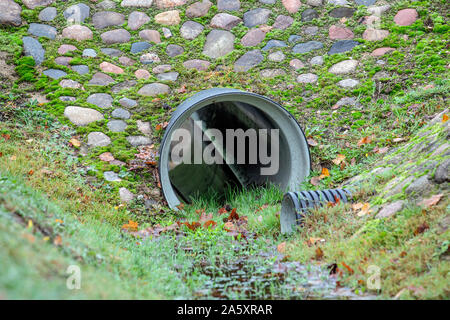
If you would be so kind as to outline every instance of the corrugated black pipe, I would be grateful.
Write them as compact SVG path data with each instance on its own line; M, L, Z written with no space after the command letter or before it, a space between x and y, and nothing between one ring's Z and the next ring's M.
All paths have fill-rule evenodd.
M351 192L346 189L326 189L326 190L291 192L286 193L283 199L282 204L280 220L282 233L292 233L297 225L301 224L305 213L309 209L323 205L325 203L336 203L338 200L344 203L348 202L351 197Z

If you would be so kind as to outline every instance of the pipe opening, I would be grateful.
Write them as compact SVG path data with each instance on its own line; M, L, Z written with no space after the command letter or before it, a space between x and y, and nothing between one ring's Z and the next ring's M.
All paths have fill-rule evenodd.
M167 165L171 185L176 192L177 196L187 202L193 197L210 194L223 198L229 189L238 190L253 186L264 186L270 183L281 185L289 176L292 164L290 152L285 134L280 129L276 122L263 111L250 104L237 101L223 101L209 104L194 112L179 125L179 131L184 136L180 139L172 139L169 154L169 161ZM273 174L264 175L264 167L269 172L272 168ZM179 161L180 156L183 160L190 159L189 163ZM283 158L279 156L279 150L283 150ZM279 131L276 135L274 130ZM187 134L191 139L186 138Z
M182 202L190 202L191 198L206 197L211 194L216 198L224 197L232 191L237 191L250 187L260 187L272 184L283 190L297 188L310 171L310 157L307 141L301 128L293 116L280 105L265 97L252 93L226 88L215 88L200 92L183 102L175 111L168 125L160 147L159 174L163 192L169 206L175 209Z

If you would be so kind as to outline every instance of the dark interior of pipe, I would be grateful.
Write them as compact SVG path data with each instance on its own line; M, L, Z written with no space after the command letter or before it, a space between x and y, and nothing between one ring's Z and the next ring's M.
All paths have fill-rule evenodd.
M222 145L216 141L203 141L204 148L211 144L214 150L213 154L222 154L225 145L226 129L241 129L245 131L252 128L258 133L258 129L267 129L270 135L270 129L279 129L279 164L280 170L274 175L260 175L261 168L268 166L262 164L259 157L256 164L249 164L249 151L250 143L249 139L245 139L245 164L237 164L238 145L236 139L234 150L235 164L227 163L224 157L224 164L174 164L171 156L168 165L170 181L179 198L187 202L192 198L200 195L211 194L222 197L231 189L240 189L252 186L262 186L269 182L277 184L286 179L291 167L288 154L289 150L286 138L281 129L277 127L273 119L269 118L265 113L251 105L240 102L221 102L208 105L191 114L180 127L190 132L192 139L190 146L192 163L194 162L194 132L195 122L201 120L203 124L200 132L204 133L208 129L217 129L221 132L224 139ZM269 134L268 143L268 151L270 156L272 150ZM171 154L173 148L180 140L171 142ZM258 149L260 141L258 136Z

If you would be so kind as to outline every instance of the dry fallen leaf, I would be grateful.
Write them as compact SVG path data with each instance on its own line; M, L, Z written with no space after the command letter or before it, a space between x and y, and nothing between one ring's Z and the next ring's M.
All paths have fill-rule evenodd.
M425 222L423 223L417 227L415 231L414 230L414 235L416 236L424 232L428 229L429 229L429 225Z
M328 169L324 167L323 169L322 167L322 171L320 177L319 175L319 179L324 179L325 177L329 177L330 175L329 171Z
M124 224L122 227L122 229L124 229L128 231L137 231L138 229L138 223L131 220L130 221L129 219L128 224Z
M429 208L437 204L441 199L443 195L444 194L436 194L438 195L434 195L430 198L422 200L419 204L421 206L426 207L424 208Z
M215 228L217 224L216 222L212 220L209 220L205 222L203 226L206 229L210 227L212 228L210 229L214 229Z
M442 123L444 123L449 120L449 116L446 114L444 114L442 119Z
M307 245L310 246L314 245L319 242L325 242L325 239L317 237L310 237L307 242Z
M362 146L362 145L371 143L372 141L371 137L365 136L367 137L364 137L358 141L357 146L358 144L358 147Z
M322 259L323 255L324 255L323 250L319 247L317 247L315 251L315 258L318 260Z
M312 138L308 138L307 141L310 146L317 146L318 144L319 143Z
M115 159L111 152L105 152L101 154L100 153L99 158L100 160L105 162L109 162L115 160Z
M57 246L61 246L62 244L62 239L60 235L58 235L54 238L53 243L53 244Z
M286 250L286 242L284 242L280 243L277 247L277 251L284 254Z
M361 217L373 211L371 210L370 209L370 204L368 203L364 203L364 204L361 209L359 213L356 215L359 217Z
M315 186L319 185L320 179L320 177L318 176L314 177L312 177L310 181L311 184Z
M75 138L70 139L69 141L72 145L73 146L79 148L81 146L81 142L77 139Z
M345 155L339 154L338 154L336 158L337 159L332 160L333 163L337 165L341 164L345 159L346 158Z
M350 274L353 274L354 272L354 270L344 262L342 262L342 264L347 270Z
M397 143L402 142L407 140L404 138L395 138L392 140L394 143Z

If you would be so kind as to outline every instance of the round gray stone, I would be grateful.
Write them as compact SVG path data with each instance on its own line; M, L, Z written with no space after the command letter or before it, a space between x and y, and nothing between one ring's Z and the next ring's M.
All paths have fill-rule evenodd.
M140 42L136 42L131 45L130 53L135 54L139 53L152 47L152 45L148 42L142 41Z
M317 56L313 57L310 61L310 64L313 65L322 65L324 62L323 56Z
M44 37L48 38L52 40L56 38L57 32L56 28L45 24L33 23L31 23L28 30L28 33L37 37Z
M22 38L25 56L32 56L35 61L36 65L39 65L44 61L45 57L45 51L39 41L31 37L26 36Z
M101 120L104 118L102 114L96 110L88 108L84 108L75 106L69 106L65 108L64 115L66 117L74 124L78 126L84 126L88 124L96 121Z
M119 104L124 107L131 108L136 106L137 105L137 101L126 97L119 99Z
M236 11L240 9L240 1L238 0L218 0L217 3L217 7L219 11Z
M309 52L313 50L317 50L323 48L323 43L318 41L307 41L309 42L301 43L300 43L294 46L292 50L294 54L301 54Z
M450 163L450 159L447 159L443 161L437 168L434 175L434 181L435 181L440 184L445 182L449 182L450 181L449 174Z
M111 11L101 11L103 12L98 12L93 15L92 20L93 24L96 29L102 29L113 26L119 26L125 23L125 17L123 14Z
M130 136L126 138L129 143L133 146L135 147L145 145L149 145L153 143L151 139L149 137L141 136Z
M313 83L317 82L318 78L318 76L314 74L310 73L305 73L307 74L302 74L297 77L297 82L302 83Z
M337 7L339 8L335 8L330 11L329 15L334 18L341 18L345 17L349 18L353 16L353 15L356 10L352 8L344 7Z
M370 6L374 4L378 0L355 0L355 3L358 5Z
M319 15L318 14L316 10L312 9L309 8L302 12L301 16L301 20L304 22L308 22L313 20L314 19L318 18Z
M117 118L126 120L130 118L131 116L130 112L122 108L118 108L112 111L111 115L113 118Z
M138 94L145 96L156 96L162 94L166 94L170 92L170 87L165 84L157 83L153 83L145 85L138 91Z
M268 51L273 48L283 47L287 47L287 45L284 41L278 40L271 39L273 40L269 40L266 45L262 48L262 51Z
M49 77L53 79L58 79L66 76L67 74L67 73L61 70L55 69L48 69L44 71L43 70L43 75L44 74Z
M81 75L88 74L89 72L89 67L86 65L75 65L71 66L71 69Z
M204 26L197 22L191 21L187 21L181 26L180 31L181 36L185 39L190 40L194 39L202 33L204 29Z
M237 72L245 72L258 65L262 62L264 58L260 50L256 49L246 53L237 60L234 65L234 70Z
M250 28L259 25L266 24L271 13L272 13L271 10L262 8L258 8L251 10L244 13L244 23L246 27Z
M359 85L359 81L354 79L345 79L340 81L339 80L338 84L340 87L347 88L353 88Z
M95 73L89 82L90 85L94 85L105 86L110 84L114 82L114 79L108 75L105 74L101 72L96 72L98 73Z
M360 43L356 41L352 40L342 40L334 43L333 44L328 53L330 55L350 51L355 47L359 45L360 45Z
M294 43L296 43L300 42L302 39L302 37L298 35L291 35L288 40L288 42L296 44Z
M0 25L5 25L20 26L22 22L21 17L21 13L22 9L21 6L12 0L2 0L0 3Z
M111 182L120 182L122 180L117 173L116 173L112 171L105 171L103 175L105 180Z
M168 72L166 73L161 73L156 76L158 80L163 81L176 81L179 75L179 73L177 72Z
M102 53L111 57L119 57L123 54L122 51L119 50L114 48L101 48L101 51Z
M223 30L212 30L207 36L205 45L203 49L203 54L213 59L221 57L231 52L234 48L234 44L235 36L231 32Z
M130 33L127 30L123 29L115 29L117 30L113 30L105 32L100 35L103 42L107 44L122 43L130 42L129 41L131 37Z
M86 49L84 49L82 55L84 57L96 57L97 55L96 51L94 49L88 48Z
M107 124L108 129L113 132L121 132L125 131L126 127L127 127L127 123L122 120L110 120Z
M268 60L271 61L276 62L280 62L284 60L285 59L285 55L284 54L282 51L277 51L268 55Z
M88 140L87 145L91 147L102 147L107 146L111 143L111 139L108 136L101 132L90 132L87 137Z
M142 26L150 21L150 17L146 14L142 12L137 11L134 11L129 15L128 20L128 27L132 30L136 30L140 28Z
M113 99L110 94L104 93L96 93L91 95L87 98L87 102L91 104L93 104L100 108L108 108L112 106Z
M173 44L169 44L166 48L166 54L171 57L174 57L180 55L184 53L184 48L178 45Z
M47 7L40 11L39 16L38 15L39 20L47 22L54 20L57 14L57 11L55 7Z
M65 17L68 22L77 23L81 23L85 21L89 16L90 12L90 7L83 3L79 3L69 7L63 12L63 16Z

